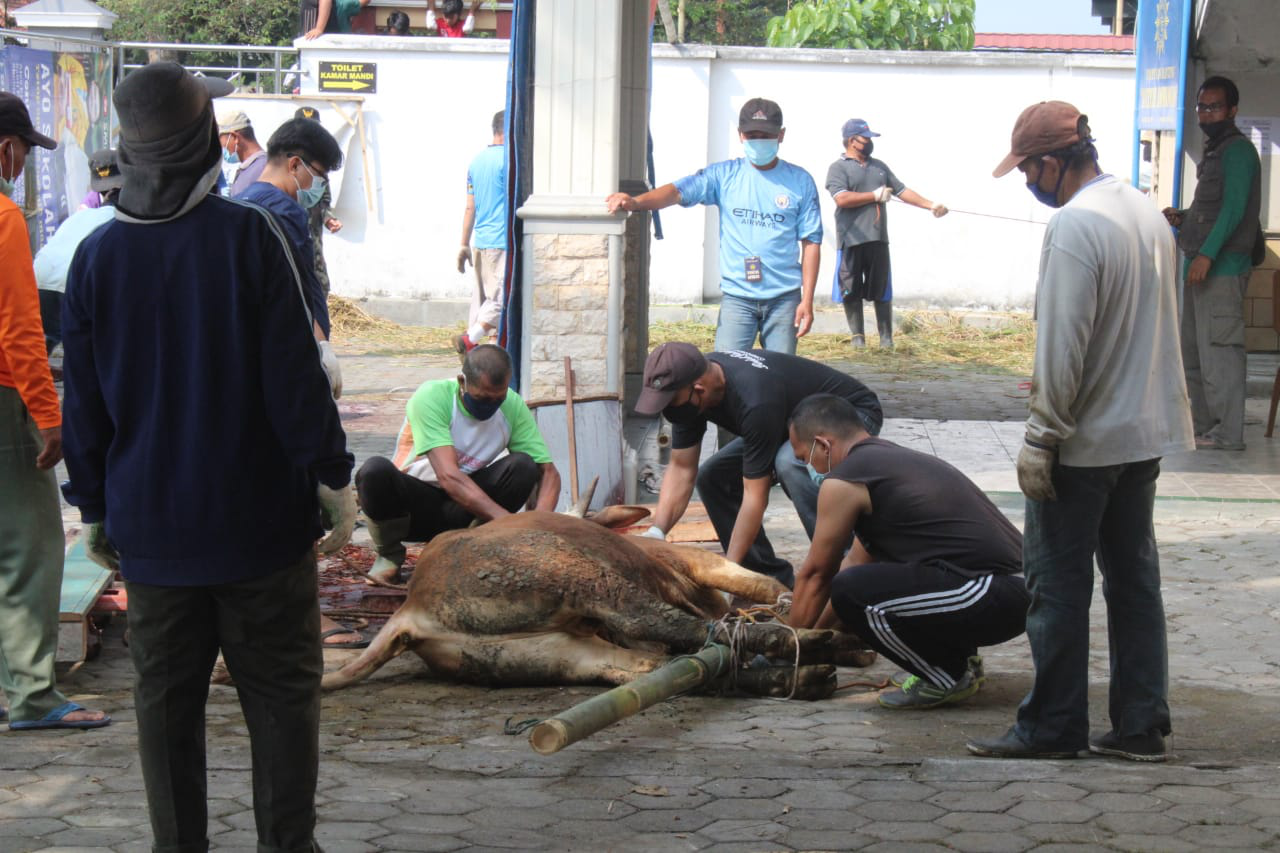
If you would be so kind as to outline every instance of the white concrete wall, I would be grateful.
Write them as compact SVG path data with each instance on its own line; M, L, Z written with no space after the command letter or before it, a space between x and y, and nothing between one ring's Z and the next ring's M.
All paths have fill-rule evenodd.
M652 118L657 178L661 184L741 152L735 129L738 108L747 97L768 96L782 104L788 129L781 156L810 170L819 185L827 233L818 293L829 292L834 256L833 206L822 187L828 165L840 154L839 129L844 120L857 114L882 134L876 151L910 187L953 208L1044 222L1049 212L1031 198L1016 175L993 181L989 173L1006 151L1013 119L1030 102L1050 98L1069 100L1089 114L1105 168L1123 177L1131 173L1133 66L1132 57L795 51L742 48L674 48L655 46ZM366 211L358 143L351 136L337 210L348 228L325 241L335 291L344 295L453 299L469 297L472 279L452 267L459 240L467 162L488 142L490 117L505 104L506 42L347 36L329 36L301 43L305 94L315 95L318 61L372 61L378 64L377 93L364 99L376 209ZM942 305L1029 306L1033 295L1041 226L955 213L938 221L925 212L896 203L890 210L896 297ZM654 302L699 302L718 295L715 209L672 209L662 212L665 240L652 243L651 294ZM242 104L254 118L254 101Z

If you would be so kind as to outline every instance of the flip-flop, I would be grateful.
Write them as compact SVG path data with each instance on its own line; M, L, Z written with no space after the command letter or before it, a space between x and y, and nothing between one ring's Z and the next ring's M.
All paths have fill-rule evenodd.
M349 628L339 626L321 633L320 638L322 648L329 649L361 649L370 646L370 640L359 631ZM324 643L325 638L342 634L355 634L359 636L360 640L337 643Z
M101 719L93 720L68 721L64 719L69 713L87 710L82 706L73 702L68 702L51 711L44 717L38 720L11 721L9 725L9 730L18 730L57 729L63 728L76 729L86 729L102 727L112 723L110 716L105 716Z

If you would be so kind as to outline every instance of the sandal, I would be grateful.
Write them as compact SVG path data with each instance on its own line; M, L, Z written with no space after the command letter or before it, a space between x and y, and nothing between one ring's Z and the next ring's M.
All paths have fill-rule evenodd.
M11 721L8 729L18 731L44 729L88 729L108 726L112 721L110 717L104 715L103 719L68 721L64 718L72 712L88 710L74 702L68 702L51 711L42 718L37 720Z
M370 640L359 631L354 629L339 626L320 633L321 648L328 649L362 649L370 646ZM359 638L358 640L336 643L325 643L324 640L329 637L342 634L356 634Z

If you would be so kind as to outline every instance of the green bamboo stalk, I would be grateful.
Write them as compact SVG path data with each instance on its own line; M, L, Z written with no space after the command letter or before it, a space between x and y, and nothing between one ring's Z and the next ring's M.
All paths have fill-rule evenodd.
M530 745L543 755L554 753L658 702L708 684L729 671L733 665L732 656L727 645L709 645L695 654L677 658L653 671L578 704L536 725L530 732Z

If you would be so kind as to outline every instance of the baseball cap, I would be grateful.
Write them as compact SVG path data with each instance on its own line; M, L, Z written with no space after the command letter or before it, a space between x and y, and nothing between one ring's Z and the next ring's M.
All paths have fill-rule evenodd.
M99 192L106 192L123 186L124 181L118 166L116 151L112 149L102 149L93 153L89 159L90 181L90 189Z
M851 118L842 125L842 140L847 140L856 137L877 137L881 134L872 131L865 120L860 118Z
M217 120L219 135L224 134L245 129L251 125L251 123L247 115L242 111L237 110L224 113L219 116Z
M693 344L682 342L670 342L659 345L651 352L646 360L643 373L643 386L635 407L636 412L643 415L655 415L668 406L676 391L686 387L705 373L708 361Z
M298 118L319 120L319 112L317 108L309 106L303 106L295 111L294 118Z
M783 114L778 104L770 100L759 98L752 98L745 103L740 111L738 128L739 132L761 131L776 135L780 132L783 125Z
M1028 107L1019 115L1012 132L1010 152L993 171L993 177L1002 177L1027 158L1060 150L1089 137L1088 119L1071 104L1061 101L1044 101Z
M0 135L11 135L20 137L30 144L51 150L56 149L57 143L52 139L36 131L32 123L25 103L17 96L8 92L0 92Z

